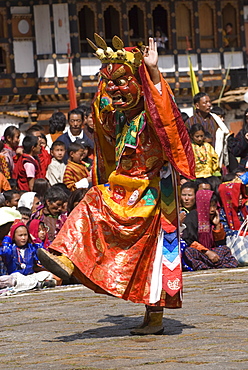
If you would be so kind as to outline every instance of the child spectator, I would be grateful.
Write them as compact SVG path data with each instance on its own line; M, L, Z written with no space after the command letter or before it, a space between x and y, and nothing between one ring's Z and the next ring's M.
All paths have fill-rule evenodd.
M61 112L54 112L50 118L49 121L49 133L50 134L46 135L47 140L47 144L49 148L51 148L54 141L55 142L58 138L58 137L62 135L64 130L65 130L66 124L66 116Z
M63 182L63 178L66 166L63 161L66 152L66 148L64 143L60 141L56 141L52 143L51 150L52 160L51 162L48 166L46 174L46 178L49 182L51 186L57 183L59 183Z
M86 165L82 162L84 155L84 147L78 142L74 142L69 145L68 152L69 158L68 163L65 170L63 181L63 183L67 186L69 190L73 191L79 188L88 188L89 184L88 180L90 180L89 173Z
M50 243L48 239L48 227L42 221L37 219L34 219L29 222L28 227L29 232L33 241L33 243L37 243L43 248L48 249Z
M12 126L7 127L4 132L4 147L2 151L7 161L10 174L11 177L14 167L14 158L16 155L16 151L18 147L20 138L20 131L17 127L10 125ZM21 151L19 154L21 154L22 150Z
M84 189L80 188L82 189L77 189L71 193L68 199L67 208L67 218L69 215L72 211L79 203L84 197L87 191L87 189Z
M8 234L13 222L17 219L21 220L21 214L16 210L13 208L4 206L0 208L0 249L1 247L3 238ZM0 257L0 276L7 274L7 271L4 263L1 256Z
M4 193L0 193L0 207L4 207L5 205L5 198L3 194Z
M31 210L32 213L36 211L39 205L41 204L40 199L37 193L33 192L26 192L21 195L21 196L18 203L18 208L21 207L26 207Z
M13 173L13 178L17 179L18 188L21 190L32 191L34 183L35 178L39 178L41 171L39 161L34 157L40 153L41 148L39 140L36 136L26 136L23 140L23 145L24 153L20 157L15 165Z
M22 223L23 222L26 226L27 224L30 220L32 212L31 209L30 209L26 207L20 206L22 207L18 207L17 209L20 213L22 218L21 219Z
M11 178L11 176L7 160L6 160L5 156L2 152L4 148L4 144L2 140L0 140L0 173L1 171L6 178L6 179L10 180Z
M40 178L45 178L47 168L51 161L51 156L49 152L41 145L42 140L42 136L44 138L44 128L40 125L36 124L32 126L26 131L27 136L28 135L35 136L38 138L40 146L40 152L38 155L38 159L40 163Z
M3 193L3 194L5 198L5 206L9 207L13 207L17 208L20 197L20 194L18 190L8 190Z
M46 137L44 133L41 133L40 138L40 145L46 149L47 151L47 141Z
M214 106L213 108L212 106L211 113L213 113L220 117L224 123L225 116L225 112L224 109L218 106Z
M213 140L213 136L208 132L205 132L205 137L204 142L208 143L212 145Z
M213 147L208 143L204 142L205 134L204 127L200 124L194 124L190 129L190 134L192 142L193 152L194 150L195 162L196 166L195 171L196 178L209 177L215 174L220 176L219 169L219 165L218 156Z
M60 230L66 220L66 216L63 212L63 204L67 201L68 197L64 191L58 187L55 186L48 189L44 197L44 205L39 206L36 212L32 215L32 219L37 219L42 221L49 228L48 233L48 238L51 243L57 234Z
M50 185L48 181L44 178L37 178L39 179L35 179L34 183L33 190L37 195L40 200L40 202L44 203L44 196L46 192L50 187Z
M0 254L4 259L8 274L15 272L19 272L25 275L34 273L34 266L38 263L38 258L36 252L38 246L33 244L27 228L25 224L19 220L13 224L10 229L10 236L5 236L2 242L2 245L0 249Z
M91 108L86 107L84 113L84 129L83 127L84 132L88 138L90 138L94 143L94 125L92 115Z
M1 276L0 281L0 288L7 287L14 287L14 291L27 290L37 287L41 288L46 287L53 287L56 285L56 281L51 273L47 271L41 271L35 274L35 271L43 270L42 266L39 266L39 261L36 253L37 249L40 245L32 243L30 235L26 226L23 222L16 220L10 228L10 236L6 236L3 240L2 245L0 248L0 254L4 260L7 268L8 276ZM30 276L29 277L25 279L26 276Z
M84 153L82 163L85 164L88 170L89 171L90 171L92 167L93 161L89 156L89 150L90 150L89 146L82 144L82 149L83 147Z
M12 190L18 190L17 183L16 179L8 179L9 184Z

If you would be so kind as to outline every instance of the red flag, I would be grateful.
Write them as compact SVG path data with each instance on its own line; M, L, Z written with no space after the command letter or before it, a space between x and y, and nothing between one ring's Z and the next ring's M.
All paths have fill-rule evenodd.
M72 72L70 66L70 62L69 65L68 76L67 85L67 89L69 93L70 109L71 110L77 108L76 91L73 77Z

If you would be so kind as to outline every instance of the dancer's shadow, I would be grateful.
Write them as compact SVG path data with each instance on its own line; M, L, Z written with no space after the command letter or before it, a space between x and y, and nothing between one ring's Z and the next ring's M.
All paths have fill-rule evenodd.
M97 324L98 323L106 322L114 324L110 326L101 326L90 329L83 332L78 332L68 336L62 336L54 338L51 342L69 342L77 340L93 338L104 338L130 336L130 330L135 327L142 323L143 317L139 318L135 317L129 317L122 315L112 316L114 315L106 315L104 319L97 320ZM164 335L178 335L182 333L184 329L196 328L193 326L184 324L177 320L165 318L163 321L165 329Z

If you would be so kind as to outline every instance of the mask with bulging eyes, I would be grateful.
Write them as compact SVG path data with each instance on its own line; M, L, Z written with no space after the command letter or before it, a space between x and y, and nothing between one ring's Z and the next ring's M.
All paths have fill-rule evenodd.
M105 90L112 100L112 104L115 109L120 111L124 111L129 110L135 107L139 103L140 99L143 95L142 87L139 81L134 75L131 70L127 65L123 64L117 64L112 64L104 65L100 72L102 77L106 84Z

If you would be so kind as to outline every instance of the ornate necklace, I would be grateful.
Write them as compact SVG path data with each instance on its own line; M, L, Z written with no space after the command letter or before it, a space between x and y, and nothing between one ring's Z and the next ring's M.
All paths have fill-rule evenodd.
M202 164L206 164L207 162L207 149L204 144L201 147L203 148L204 152L203 154L199 149L199 145L195 144L194 145L195 153L198 161Z

